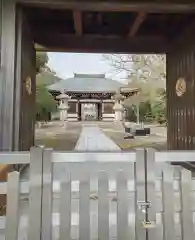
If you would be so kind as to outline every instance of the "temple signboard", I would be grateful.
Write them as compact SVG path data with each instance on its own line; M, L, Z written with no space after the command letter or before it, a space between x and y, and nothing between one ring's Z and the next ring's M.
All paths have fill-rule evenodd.
M80 99L78 100L87 99L98 99L102 100L111 99L111 97L115 94L113 93L102 93L104 92L98 93L91 93L93 92L87 93L83 93L77 92L79 93L73 92L67 92L68 95L71 96L71 99Z

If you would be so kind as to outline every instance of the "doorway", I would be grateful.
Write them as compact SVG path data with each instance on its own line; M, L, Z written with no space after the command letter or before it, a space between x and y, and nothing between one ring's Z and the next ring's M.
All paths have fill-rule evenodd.
M82 120L83 121L94 121L98 120L98 113L97 104L93 103L83 103L81 104L82 118L81 116Z
M1 139L0 146L2 150L28 150L34 140L34 127L35 117L33 113L35 105L35 81L36 65L35 50L42 51L96 52L137 53L167 53L167 108L168 130L168 149L194 149L195 144L195 131L193 127L195 122L194 99L194 66L194 44L195 16L194 12L195 4L191 4L190 7L185 4L167 3L154 4L150 3L144 5L136 4L133 9L131 2L125 5L119 2L109 3L105 6L104 2L83 5L81 2L60 4L44 1L44 4L36 1L12 0L8 1L3 0L2 9L1 46L1 78L6 80L1 82L0 106L1 116ZM184 83L182 93L177 95L176 86L182 77Z

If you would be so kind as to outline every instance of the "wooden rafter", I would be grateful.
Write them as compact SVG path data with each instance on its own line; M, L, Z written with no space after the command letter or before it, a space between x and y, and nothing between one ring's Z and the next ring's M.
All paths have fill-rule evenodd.
M82 36L82 12L80 11L74 10L76 11L73 11L74 26L75 30L77 36Z
M146 12L139 12L137 16L132 27L131 27L129 32L128 37L134 37L138 31L141 25L146 18L147 14Z
M40 45L44 46L48 51L56 51L79 52L98 52L96 53L108 52L106 53L113 52L120 53L124 52L129 53L166 53L169 49L169 43L165 40L167 39L159 38L156 39L152 37L142 38L138 37L126 38L127 39L121 38L111 38L91 36L91 37L85 35L81 37L73 35L56 34L55 36L50 32L44 33L44 35L42 31L38 32L38 30L35 34L35 42Z

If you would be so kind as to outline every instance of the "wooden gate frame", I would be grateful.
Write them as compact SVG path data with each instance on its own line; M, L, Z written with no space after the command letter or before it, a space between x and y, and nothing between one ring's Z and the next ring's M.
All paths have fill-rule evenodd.
M32 148L30 152L0 153L0 163L8 162L10 164L16 163L25 164L30 163L30 182L19 182L19 173L13 172L9 174L8 183L0 183L0 194L7 194L7 207L6 236L10 240L15 240L18 233L18 225L19 219L18 206L20 193L25 194L29 193L29 221L28 240L35 239L51 239L52 233L52 196L53 192L59 195L59 189L55 190L53 187L53 177L52 170L54 165L66 162L68 169L71 169L73 165L79 163L88 165L92 164L90 171L93 171L109 162L113 165L117 162L119 171L117 181L119 187L116 199L118 207L117 213L118 217L117 226L118 232L117 239L128 239L127 230L127 202L128 197L127 192L127 183L124 171L120 171L120 163L127 164L125 171L129 171L134 174L135 180L135 197L134 199L135 223L134 227L130 229L132 239L141 240L164 239L168 240L173 239L175 235L183 240L190 240L194 239L193 219L195 214L195 182L191 176L191 172L180 167L172 166L168 165L167 162L176 162L185 160L193 162L195 155L195 151L171 152L157 152L152 149L139 149L135 152L110 152L94 153L78 152L64 153L54 152L50 149L36 148ZM106 193L108 189L107 175L105 171L100 171L99 180L98 201L99 207L99 237L104 238L109 238L108 211L108 201ZM71 175L67 171L61 186L61 202L60 206L61 218L63 223L60 227L60 236L70 238L70 206L71 198L70 179ZM89 233L90 229L89 225L90 219L85 209L89 209L89 179L85 173L81 183L80 201L81 210L80 215L80 239L90 239ZM179 220L175 221L175 216L179 216ZM96 161L91 163L91 160L95 157ZM101 162L103 158L106 162Z

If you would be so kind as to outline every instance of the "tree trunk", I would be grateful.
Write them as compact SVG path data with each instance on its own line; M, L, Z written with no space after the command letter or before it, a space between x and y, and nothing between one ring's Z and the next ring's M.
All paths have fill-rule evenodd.
M137 124L140 124L140 111L139 104L137 104L136 107L136 112L137 120Z

